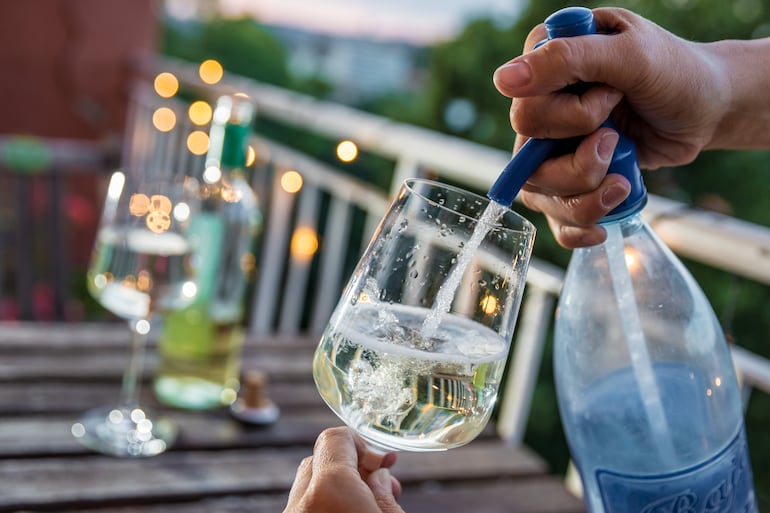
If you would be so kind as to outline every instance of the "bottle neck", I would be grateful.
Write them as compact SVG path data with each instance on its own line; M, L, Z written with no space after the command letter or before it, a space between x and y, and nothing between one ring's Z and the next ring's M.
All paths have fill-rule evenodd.
M220 165L223 171L226 169L237 169L244 168L247 160L248 144L248 136L251 128L247 125L229 123L224 126L224 136L221 149Z
M237 171L243 174L246 167L249 137L251 133L251 127L254 116L254 106L244 97L236 95L220 97L213 114L211 127L209 133L209 149L206 161L205 168L219 169L223 178Z
M647 225L646 221L642 217L640 209L634 212L618 218L601 220L599 224L608 228L611 227L619 227L624 239L631 235L643 230Z

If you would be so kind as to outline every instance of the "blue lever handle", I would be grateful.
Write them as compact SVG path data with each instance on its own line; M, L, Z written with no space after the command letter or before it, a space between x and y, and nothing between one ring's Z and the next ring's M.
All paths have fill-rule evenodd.
M486 195L493 201L503 205L510 206L518 193L529 178L542 163L549 158L574 151L583 137L578 137L563 140L530 138L519 150L504 168ZM608 172L621 174L627 178L631 184L631 192L628 198L601 220L607 222L629 215L641 209L646 203L647 194L638 165L635 147L632 141L618 130L612 121L608 119L602 126L610 127L618 132L620 136ZM540 42L537 47L554 38L587 35L597 33L592 10L581 7L569 7L556 12L546 19L545 23L548 39ZM567 89L577 94L588 85L576 84Z

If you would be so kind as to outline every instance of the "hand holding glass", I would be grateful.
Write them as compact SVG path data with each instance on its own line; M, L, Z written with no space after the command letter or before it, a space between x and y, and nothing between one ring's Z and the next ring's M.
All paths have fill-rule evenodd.
M418 179L405 181L355 270L315 352L314 377L321 396L344 422L361 434L377 450L433 451L464 445L474 439L484 428L493 410L519 308L534 237L534 227L518 214L485 198L451 186Z
M83 444L96 451L117 456L151 456L164 451L174 440L177 428L168 419L152 417L138 402L145 341L150 330L152 313L184 307L194 298L197 288L192 276L191 248L185 232L193 208L195 195L180 178L160 173L130 173L115 172L111 178L87 279L89 291L102 306L128 321L133 337L129 362L123 378L121 398L117 405L89 410L71 430Z

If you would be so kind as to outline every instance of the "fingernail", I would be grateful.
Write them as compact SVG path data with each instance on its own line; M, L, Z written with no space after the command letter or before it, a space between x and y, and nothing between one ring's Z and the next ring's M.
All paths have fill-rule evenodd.
M610 161L619 138L618 132L611 131L613 132L608 132L601 137L598 143L597 150L598 157L604 162Z
M526 61L518 61L504 64L495 71L495 74L503 84L512 87L520 87L526 85L530 82L532 75L531 69L529 65Z
M604 208L610 209L615 207L621 203L626 198L630 192L630 188L627 184L621 183L616 183L609 186L601 195L601 201Z

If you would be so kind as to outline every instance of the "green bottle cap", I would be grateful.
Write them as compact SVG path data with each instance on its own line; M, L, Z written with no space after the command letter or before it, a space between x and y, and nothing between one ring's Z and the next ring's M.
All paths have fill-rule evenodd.
M228 123L225 127L221 161L221 166L234 168L245 166L248 147L248 138L250 134L250 126L241 124Z
M254 116L255 109L246 96L238 95L227 95L219 98L216 104L210 132L210 143L209 156L215 166L226 168L244 167L248 148L248 140L251 133L251 127Z

